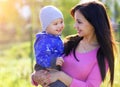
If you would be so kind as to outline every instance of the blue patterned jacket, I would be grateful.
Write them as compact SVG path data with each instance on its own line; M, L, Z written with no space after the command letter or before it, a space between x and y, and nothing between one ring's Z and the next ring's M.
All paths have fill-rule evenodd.
M63 42L62 41L60 37L61 36L57 36L50 34L48 34L44 32L40 32L42 33L38 33L36 36L36 40L34 45L34 49L36 61L36 63L44 68L53 68L50 66L54 66L51 64L53 64L53 60L54 62L58 56L59 57L62 56L64 48Z

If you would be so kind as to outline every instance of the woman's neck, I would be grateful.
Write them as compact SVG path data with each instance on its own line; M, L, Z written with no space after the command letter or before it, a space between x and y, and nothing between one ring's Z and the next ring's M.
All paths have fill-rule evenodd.
M84 37L83 38L80 42L76 50L81 53L85 53L90 51L99 47L98 40L97 42L96 36L94 37L89 38L91 37L88 38Z
M92 35L94 36L84 37L83 38L81 41L81 43L92 45L98 45L98 42L96 38L96 35Z

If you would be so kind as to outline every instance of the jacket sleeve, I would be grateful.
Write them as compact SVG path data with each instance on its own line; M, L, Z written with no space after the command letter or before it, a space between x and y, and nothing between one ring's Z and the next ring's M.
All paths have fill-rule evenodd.
M46 67L45 68L50 66L50 61L51 49L52 49L50 41L48 41L48 39L43 38L45 39L40 38L40 40L36 40L36 41L34 45L34 49L36 61L36 63L42 66L42 67Z
M91 72L86 80L87 81L83 81L73 78L72 82L70 86L71 87L100 87L101 81L102 83L101 75L99 69L98 64L95 64L95 65Z

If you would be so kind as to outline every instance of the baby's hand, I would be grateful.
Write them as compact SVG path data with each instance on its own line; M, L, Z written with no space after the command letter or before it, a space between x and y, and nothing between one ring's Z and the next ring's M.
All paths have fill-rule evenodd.
M65 62L64 61L62 57L58 57L56 61L56 65L63 66L61 65Z

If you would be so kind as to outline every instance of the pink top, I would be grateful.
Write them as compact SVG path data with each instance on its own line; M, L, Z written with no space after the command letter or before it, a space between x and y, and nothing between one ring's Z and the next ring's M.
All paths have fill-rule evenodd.
M95 49L86 53L82 53L76 52L76 55L79 61L79 63L74 57L72 52L70 55L69 55L65 57L64 58L64 63L62 68L64 72L71 76L73 79L71 84L70 87L100 87L100 85L102 81L100 73L99 68L97 61L97 56L96 58L97 54L98 48Z

